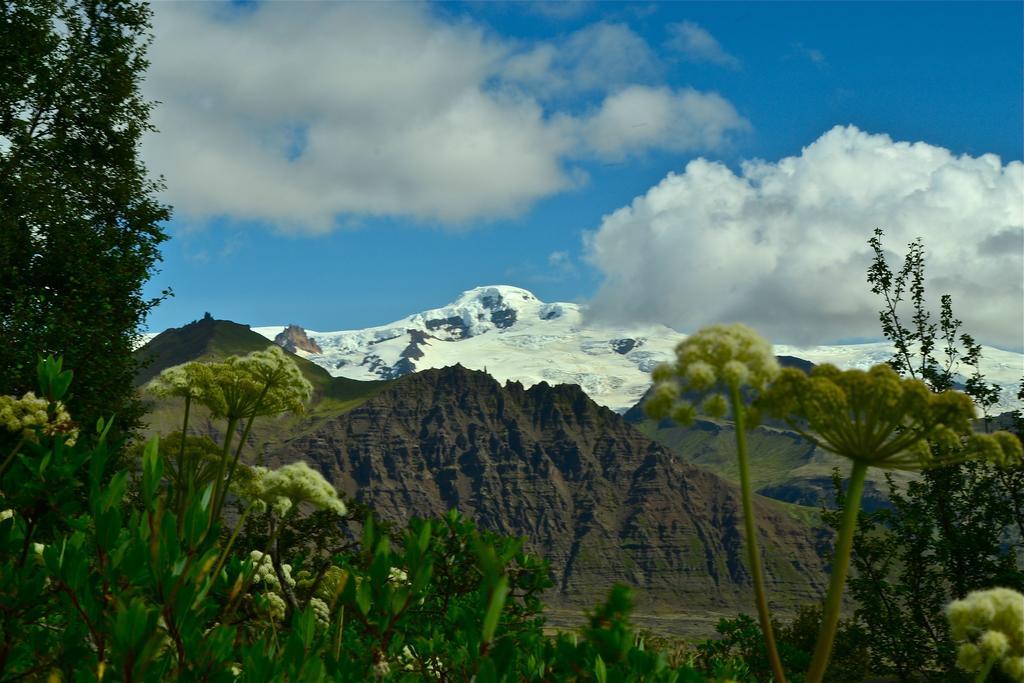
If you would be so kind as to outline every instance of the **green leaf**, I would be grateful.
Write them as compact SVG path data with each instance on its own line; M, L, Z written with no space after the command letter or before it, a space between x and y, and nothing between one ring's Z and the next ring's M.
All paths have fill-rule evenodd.
M362 582L360 582L356 590L356 602L358 607L364 616L368 615L369 613L372 601L371 588L368 580L365 577Z
M425 521L420 531L417 544L420 554L425 553L429 545L431 534L431 525L429 521Z
M600 654L597 654L596 657L594 669L595 677L598 683L607 683L607 673L605 664Z
M162 475L162 463L159 457L159 436L154 436L147 443L144 450L143 459L143 496L147 506L152 505L155 495L160 483L160 479Z
M502 576L492 590L488 606L484 617L482 633L483 641L488 643L492 641L497 627L503 606L509 590L508 580L508 576Z

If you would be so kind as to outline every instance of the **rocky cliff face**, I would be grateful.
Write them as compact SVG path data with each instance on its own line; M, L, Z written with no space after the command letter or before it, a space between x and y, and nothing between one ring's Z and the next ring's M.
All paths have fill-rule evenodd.
M694 607L748 605L751 593L742 540L739 489L710 472L685 463L626 423L619 415L592 402L578 386L538 384L526 391L518 382L502 386L485 373L454 367L408 375L355 409L288 443L274 456L281 462L301 458L316 464L341 490L371 505L384 518L400 522L412 516L435 516L455 507L471 516L481 527L528 538L528 547L550 559L555 586L552 597L563 602L593 604L616 581L639 587L641 606L681 611ZM757 498L761 540L773 599L790 607L818 596L823 588L822 539L776 503Z
M291 324L274 338L274 342L288 351L294 353L298 348L309 353L320 355L324 352L314 339L309 338L305 330L300 326Z

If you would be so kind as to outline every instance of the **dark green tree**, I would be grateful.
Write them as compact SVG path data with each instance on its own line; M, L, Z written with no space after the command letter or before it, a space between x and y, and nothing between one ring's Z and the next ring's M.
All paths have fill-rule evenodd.
M0 0L0 341L0 394L20 393L34 388L37 356L59 352L76 375L75 390L67 404L84 425L116 411L120 428L130 429L142 414L132 386L137 365L131 354L141 323L161 298L145 298L141 289L161 257L157 246L167 238L161 226L169 217L169 209L156 199L161 183L150 178L139 157L140 138L153 129L148 119L153 105L143 98L139 88L148 64L145 55L150 39L150 10L145 3L132 0Z
M901 681L929 680L966 681L968 676L955 668L956 648L949 634L943 610L947 602L964 597L969 591L1001 585L1024 591L1024 575L1018 548L1024 531L1021 514L1024 467L999 468L987 462L972 461L923 471L921 478L902 487L890 482L892 508L861 514L853 546L854 575L848 586L857 603L856 621L865 630L870 647L872 670L895 675ZM961 322L953 316L951 296L942 296L938 323L933 322L925 302L924 279L925 251L920 239L911 243L902 268L894 273L886 262L880 229L869 242L875 255L867 276L873 292L884 299L880 319L883 332L897 350L890 364L897 372L923 380L936 392L953 387L958 373L967 376L963 389L981 410L986 428L993 419L989 411L999 398L999 387L986 382L980 370L981 348L970 335L960 332ZM825 520L837 526L845 500L838 475L834 479L839 511L826 511ZM904 305L910 304L910 325L905 323Z

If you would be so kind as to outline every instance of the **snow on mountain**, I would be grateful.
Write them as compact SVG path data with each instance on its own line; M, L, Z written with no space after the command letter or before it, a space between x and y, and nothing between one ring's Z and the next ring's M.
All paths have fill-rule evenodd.
M675 345L686 336L664 325L626 328L605 328L584 324L581 306L571 303L545 303L525 289L503 285L472 288L447 306L418 313L386 325L358 330L327 332L305 330L309 338L319 346L323 353L296 352L336 375L361 380L389 379L422 369L446 367L458 363L472 369L485 370L501 382L517 381L529 386L540 382L577 384L597 402L621 413L637 403L650 385L650 371L656 364L673 359ZM883 343L808 347L775 346L776 354L793 356L817 363L832 363L844 368L866 368L889 359L891 346ZM990 380L1005 389L998 411L1018 407L1016 388L1024 371L1024 355L985 347L982 368ZM272 341L287 328L281 325L251 328Z

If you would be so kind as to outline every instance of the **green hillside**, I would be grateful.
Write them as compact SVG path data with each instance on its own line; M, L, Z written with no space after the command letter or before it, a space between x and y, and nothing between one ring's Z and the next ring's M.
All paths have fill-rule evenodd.
M147 434L164 434L180 428L182 401L175 399L159 399L146 392L145 385L166 368L196 360L213 360L233 355L243 355L270 347L273 343L247 326L229 321L216 319L208 316L179 328L171 328L158 335L136 351L134 356L145 365L135 379L149 408L146 416ZM257 420L250 439L251 445L261 451L268 449L288 438L309 432L326 420L338 416L359 405L388 385L389 381L361 381L332 376L321 367L297 355L290 354L314 389L313 397L304 416L286 415L277 418ZM222 423L210 419L203 407L194 407L190 430L219 439Z
M843 476L849 473L850 463L844 459L816 448L794 432L773 426L760 426L749 433L753 486L757 492L780 501L818 508L822 500L831 500L833 490L831 479L833 469L838 467ZM669 420L656 421L644 416L641 410L630 411L627 417L639 431L665 446L682 459L707 468L727 480L738 483L739 479L733 423L728 420L698 418L691 426L683 427ZM883 470L870 470L865 487L864 508L871 509L887 504L888 488ZM915 475L902 472L892 472L896 481L902 482Z

